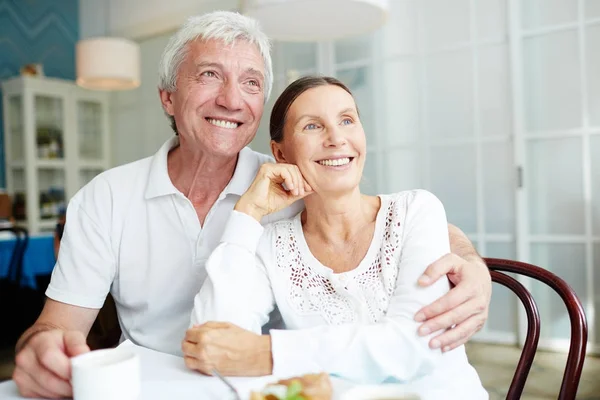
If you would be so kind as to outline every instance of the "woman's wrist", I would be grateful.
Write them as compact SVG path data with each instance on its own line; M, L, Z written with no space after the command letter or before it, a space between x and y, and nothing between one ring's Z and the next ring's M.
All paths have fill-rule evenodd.
M251 203L246 202L242 197L234 206L234 210L248 215L255 219L260 223L265 214L261 210Z

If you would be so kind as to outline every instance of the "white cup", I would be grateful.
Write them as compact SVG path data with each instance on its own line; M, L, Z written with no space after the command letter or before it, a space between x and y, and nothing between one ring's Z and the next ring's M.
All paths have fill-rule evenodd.
M419 400L422 398L414 393L408 391L408 390L405 386L397 384L382 384L380 385L368 385L355 387L349 390L342 395L341 400Z
M74 400L134 400L138 399L141 389L140 363L138 355L131 350L120 348L97 350L71 358L72 374L71 380Z

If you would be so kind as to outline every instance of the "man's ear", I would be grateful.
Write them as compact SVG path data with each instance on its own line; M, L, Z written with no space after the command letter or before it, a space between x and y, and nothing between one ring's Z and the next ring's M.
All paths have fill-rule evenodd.
M159 89L159 95L162 106L164 110L167 114L172 116L174 114L172 98L172 93L162 89Z
M282 144L277 142L273 140L271 140L270 144L272 153L277 163L288 163L283 152L282 148Z

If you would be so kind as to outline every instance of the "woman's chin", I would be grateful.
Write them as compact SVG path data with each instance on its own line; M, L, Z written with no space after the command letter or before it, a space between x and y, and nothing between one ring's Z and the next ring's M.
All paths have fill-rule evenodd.
M358 183L346 184L339 184L335 184L319 185L317 189L315 189L315 193L323 197L340 197L346 195L350 195L360 190Z

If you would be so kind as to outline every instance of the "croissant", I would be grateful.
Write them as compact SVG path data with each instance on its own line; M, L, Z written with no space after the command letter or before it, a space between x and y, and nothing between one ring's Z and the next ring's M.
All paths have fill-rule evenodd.
M301 376L284 379L268 385L260 392L252 392L250 396L250 400L331 400L333 389L328 374L324 373L306 374Z

